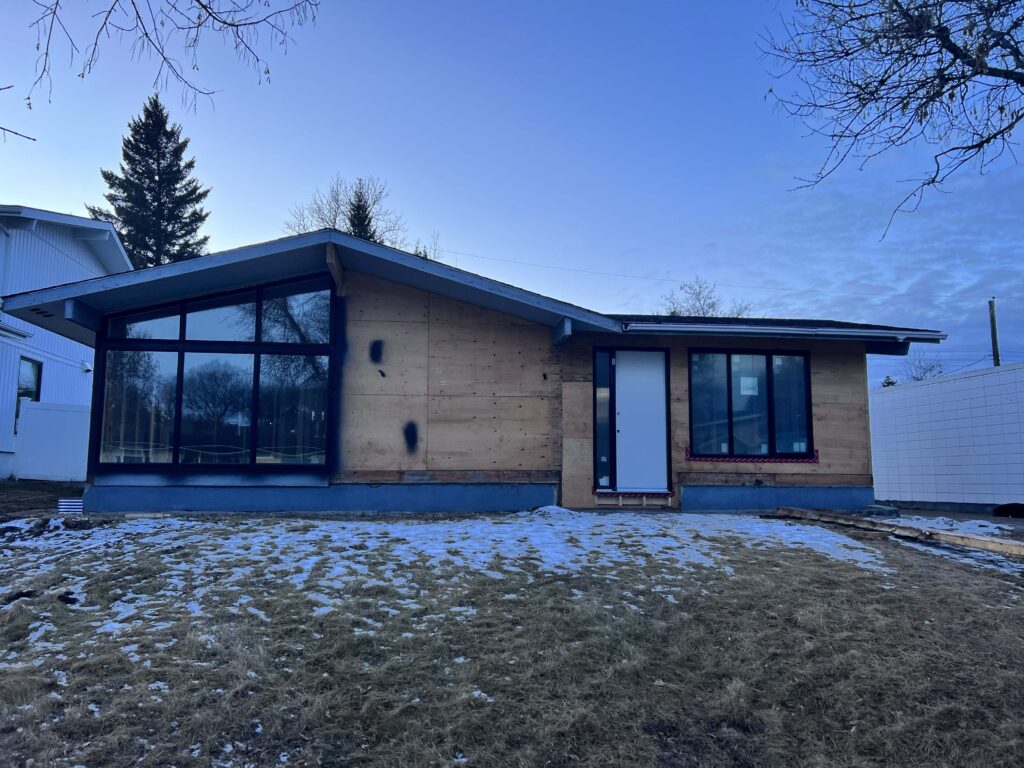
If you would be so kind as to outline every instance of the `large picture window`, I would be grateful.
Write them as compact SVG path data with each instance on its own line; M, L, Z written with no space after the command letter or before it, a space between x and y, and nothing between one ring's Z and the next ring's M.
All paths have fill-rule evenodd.
M258 288L243 293L206 298L109 318L101 350L104 360L100 438L97 458L99 465L170 465L199 470L265 465L326 466L327 458L331 309L329 277Z
M809 370L807 355L799 353L774 354L754 353L730 353L714 351L690 351L690 397L691 453L696 456L717 457L804 457L812 454L810 422Z

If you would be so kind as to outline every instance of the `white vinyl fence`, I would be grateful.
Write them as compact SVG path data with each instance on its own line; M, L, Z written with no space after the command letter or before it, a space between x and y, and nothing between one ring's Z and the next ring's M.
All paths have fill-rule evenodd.
M15 446L13 470L15 478L60 481L84 481L86 476L90 408L85 406L45 403L22 400Z
M879 500L996 505L1024 501L1024 363L950 375L875 390L870 393L871 434L875 497Z

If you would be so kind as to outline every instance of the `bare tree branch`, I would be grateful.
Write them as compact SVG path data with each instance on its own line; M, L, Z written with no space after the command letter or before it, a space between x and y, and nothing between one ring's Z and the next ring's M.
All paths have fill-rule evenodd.
M32 137L1 125L0 126L0 136L5 142L8 134L32 141L37 140ZM8 85L6 86L0 86L0 92L12 89L13 85Z
M373 177L360 177L351 183L336 174L325 190L315 189L309 202L292 207L284 224L285 231L291 234L299 234L320 229L335 229L401 249L407 245L406 228L402 215L385 205L390 194L385 182ZM367 221L354 221L353 206L357 203Z
M199 97L212 97L214 90L199 83L192 74L199 70L199 49L209 37L227 40L240 60L253 68L261 82L270 77L270 68L264 54L265 44L286 50L291 40L290 29L315 21L320 0L104 0L101 9L90 15L90 26L69 21L65 0L32 0L41 10L31 25L36 33L36 74L25 98L30 109L33 95L45 86L48 100L52 94L53 59L61 42L66 43L71 61L82 58L78 77L87 77L98 63L103 44L115 37L128 44L134 58L153 57L157 63L153 88L162 90L172 83L180 85L184 105L194 107ZM82 50L77 43L82 37L91 41ZM10 129L0 128L2 134L24 135Z
M779 34L766 33L761 49L780 66L774 74L777 80L796 79L797 92L785 96L772 91L782 109L803 122L813 134L825 137L831 145L820 167L803 185L817 185L849 161L861 166L888 150L920 142L935 146L931 167L925 171L892 213L916 210L926 190L940 187L965 165L973 164L983 173L1005 154L1012 155L1012 135L1024 116L1024 0L801 0L792 19L783 21Z
M692 280L684 282L676 289L664 297L664 310L667 315L686 317L748 317L752 308L751 303L735 301L727 308L718 292L717 285L709 282L698 275Z
M908 355L904 362L904 380L908 382L922 381L940 376L944 373L943 363L937 358L924 356L919 353Z

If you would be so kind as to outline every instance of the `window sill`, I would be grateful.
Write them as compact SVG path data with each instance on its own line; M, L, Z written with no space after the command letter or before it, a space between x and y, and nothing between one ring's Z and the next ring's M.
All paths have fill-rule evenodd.
M762 464L819 464L819 453L816 449L812 455L802 456L706 456L694 455L688 446L685 450L685 460L700 463L739 463Z
M651 498L662 497L669 498L674 495L672 491L668 490L636 491L622 491L606 488L594 488L593 493L597 496L607 496L636 497L653 497Z

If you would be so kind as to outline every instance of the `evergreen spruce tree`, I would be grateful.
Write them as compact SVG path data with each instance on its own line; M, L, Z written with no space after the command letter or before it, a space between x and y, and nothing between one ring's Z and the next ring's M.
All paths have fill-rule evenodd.
M137 269L198 257L205 252L208 236L200 236L199 231L209 214L201 205L211 191L191 176L196 163L194 158L184 159L190 140L181 137L181 125L169 123L169 114L156 94L144 104L142 115L129 121L129 134L123 138L120 174L102 168L101 174L109 189L105 197L112 210L94 206L86 206L93 217L113 223L129 256Z
M349 197L346 214L347 232L355 236L373 242L381 242L375 220L375 206L371 189L366 181L360 176L352 186Z

